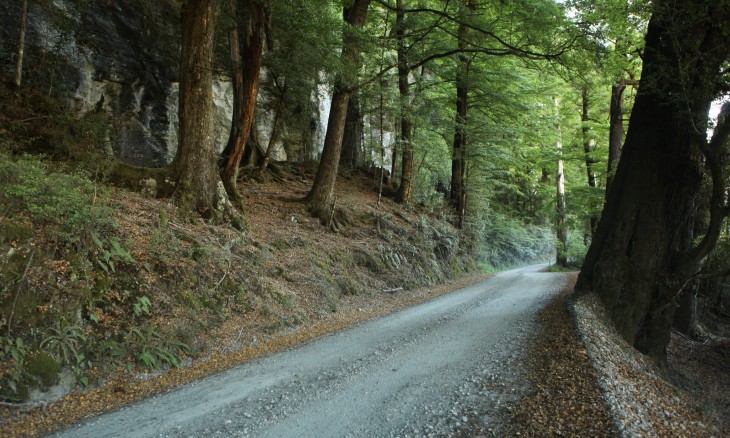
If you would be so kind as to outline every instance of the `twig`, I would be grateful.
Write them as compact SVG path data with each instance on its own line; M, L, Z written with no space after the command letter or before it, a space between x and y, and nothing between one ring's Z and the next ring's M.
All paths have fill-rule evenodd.
M403 290L403 287L396 287L398 288L386 289L382 290L382 292L391 293L392 293Z
M15 295L11 309L11 312L9 317L8 322L7 336L10 337L10 334L12 326L12 322L18 298L22 288L22 286L26 278L29 268L32 262L35 250L32 250L28 262L26 265L23 275L19 282L18 288Z
M227 271L226 273L225 271L223 276L214 287L211 291L215 291L225 279L227 275Z

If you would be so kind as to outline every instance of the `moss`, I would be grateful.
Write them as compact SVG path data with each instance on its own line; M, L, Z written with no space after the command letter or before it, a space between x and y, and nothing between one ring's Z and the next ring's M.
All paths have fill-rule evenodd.
M31 376L37 380L42 389L47 389L58 383L59 379L60 365L49 353L41 351L42 352L32 353L28 355L25 361L25 371Z

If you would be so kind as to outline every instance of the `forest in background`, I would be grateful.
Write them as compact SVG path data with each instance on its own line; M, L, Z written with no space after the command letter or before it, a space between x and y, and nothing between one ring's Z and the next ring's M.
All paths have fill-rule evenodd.
M728 246L723 152L728 139L723 117L709 119L711 101L717 107L727 93L728 59L719 48L727 38L725 0L714 6L697 0L682 11L688 18L684 26L674 23L668 2L595 0L449 1L365 1L333 2L313 0L220 2L193 0L141 6L133 21L152 38L162 41L157 55L176 61L155 81L178 84L180 112L172 126L179 126L175 159L149 169L137 162L126 163L119 145L114 95L103 95L91 105L77 105L80 86L68 53L87 40L89 53L100 49L83 16L118 3L67 1L61 7L28 0L8 7L15 25L5 27L0 55L8 85L3 132L3 219L23 215L32 226L57 221L69 221L54 241L61 253L87 248L90 263L109 272L134 259L119 239L104 237L109 227L98 212L62 217L57 210L72 204L66 198L55 210L37 199L53 185L37 159L77 169L71 200L97 191L85 178L129 186L175 201L180 217L247 229L252 223L241 187L255 191L257 186L242 183L290 174L290 166L317 162L309 191L291 193L329 232L345 234L359 222L337 196L338 175L368 171L379 203L385 197L409 214L417 213L448 220L458 241L459 251L487 270L540 259L553 251L557 266L580 268L596 236L606 197L622 153L626 131L667 132L669 145L678 137L678 162L645 156L631 161L634 178L621 176L621 187L646 185L656 191L616 198L615 205L642 205L669 220L642 219L662 232L641 241L629 236L619 244L611 227L626 227L621 218L601 221L604 230L578 286L601 292L626 339L661 361L676 307L689 310L683 331L698 338L707 327L697 326L697 297L711 315L710 327L726 311L725 258ZM55 361L74 366L68 354L82 337L70 333L26 339L7 336L4 353L18 364L26 352L56 344ZM230 130L224 142L213 128L214 80L230 82ZM10 310L31 264L27 254L4 276L3 301ZM652 248L635 256L658 261L630 272L617 258L649 240L667 243L666 255ZM680 94L699 97L664 101L629 122L629 114L644 89L647 100ZM4 242L11 246L29 237L27 227L3 220ZM644 285L635 303L615 304L616 294L628 282ZM651 19L668 34L657 40L690 42L645 47ZM675 208L669 184L652 174L674 178L687 192ZM712 139L700 140L687 134L685 126L715 128ZM94 81L115 82L114 61L96 71ZM130 319L140 318L150 304L136 293ZM642 82L647 50L653 54L653 82ZM73 326L95 323L93 307L87 306ZM674 73L666 59L686 59L693 60ZM100 228L79 237L76 230L91 223ZM46 112L20 107L24 96ZM602 256L598 251L615 243L617 255ZM707 39L684 38L704 27ZM4 328L10 333L13 312L5 312ZM175 364L182 350L167 362L161 352L158 362ZM322 106L326 122L311 117ZM87 286L103 289L95 277ZM692 107L686 122L682 106ZM11 121L13 110L23 115Z

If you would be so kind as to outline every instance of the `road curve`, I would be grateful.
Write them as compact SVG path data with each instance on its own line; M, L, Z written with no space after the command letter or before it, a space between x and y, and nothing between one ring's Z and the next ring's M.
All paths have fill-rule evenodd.
M483 282L417 306L361 324L339 333L323 337L298 347L250 362L167 393L98 417L51 435L57 437L342 437L441 436L451 434L471 415L488 424L492 419L489 413L510 400L522 389L522 358L527 341L537 328L536 316L547 300L565 287L568 281L567 275L538 272L545 264L505 272Z

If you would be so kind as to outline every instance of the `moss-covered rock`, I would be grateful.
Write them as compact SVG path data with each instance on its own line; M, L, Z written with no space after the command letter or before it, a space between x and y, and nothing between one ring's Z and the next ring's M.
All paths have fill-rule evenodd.
M35 379L41 388L42 389L47 389L58 383L59 379L59 373L61 369L60 365L53 356L46 352L40 351L41 352L32 353L27 356L25 362L25 370L29 376Z

